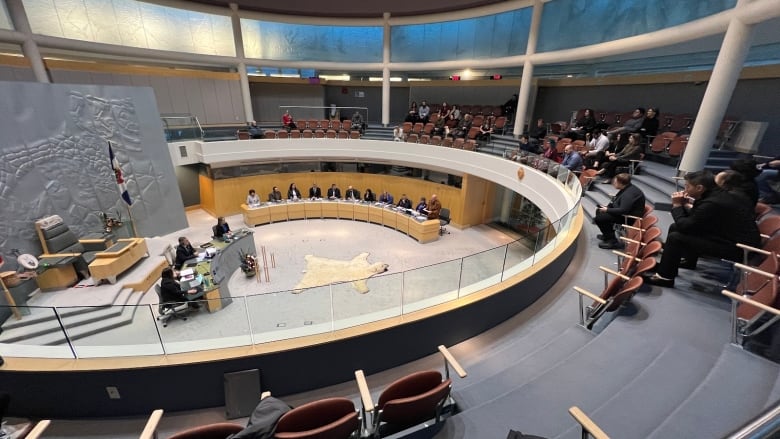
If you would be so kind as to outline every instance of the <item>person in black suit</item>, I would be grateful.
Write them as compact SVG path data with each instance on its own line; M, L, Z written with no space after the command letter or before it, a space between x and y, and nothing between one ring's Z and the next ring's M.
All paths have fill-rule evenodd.
M197 309L201 306L195 301L203 295L203 290L200 286L187 290L186 292L182 291L181 286L175 279L174 271L171 267L167 267L162 270L161 276L160 291L161 295L160 299L161 303L178 303L189 302L189 307Z
M301 194L297 187L295 183L291 183L288 189L287 199L291 200L295 200L296 201L301 199Z
M735 261L741 261L743 251L735 244L740 243L759 248L761 239L755 219L754 207L749 199L741 191L727 191L718 187L711 172L705 170L685 174L685 190L673 193L671 198L674 223L670 226L664 246L664 250L655 274L644 278L646 282L657 286L672 287L679 268L695 269L698 258L704 255ZM691 205L690 198L694 200Z
M598 243L600 248L611 249L622 247L615 236L614 227L615 224L623 224L626 220L624 215L629 215L641 217L644 211L645 203L645 196L642 191L631 183L631 176L626 173L622 173L615 176L612 180L612 186L619 190L610 203L606 206L599 206L596 211L595 222L601 232L599 238L602 242Z
M230 228L224 217L218 217L218 224L215 226L214 235L216 238L220 238L227 234L231 232Z
M335 185L337 184L332 184L330 188L328 189L327 194L328 199L341 199L341 194L340 189Z
M356 189L355 189L350 185L347 190L346 193L345 198L348 200L360 200L361 198L360 191Z
M268 197L268 201L271 202L280 202L282 199L282 195L277 186L274 186L272 190L273 191L269 193Z
M309 198L322 198L322 195L321 190L315 182L309 190Z
M196 253L193 247L187 238L182 236L178 239L179 245L177 246L176 253L175 268L180 269L185 262L190 259L196 257Z
M371 202L375 202L376 200L375 194L373 192L370 188L368 188L365 193L364 196L364 201Z
M402 194L401 198L400 198L398 203L397 206L406 209L411 209L412 205L411 201L407 198L406 194Z

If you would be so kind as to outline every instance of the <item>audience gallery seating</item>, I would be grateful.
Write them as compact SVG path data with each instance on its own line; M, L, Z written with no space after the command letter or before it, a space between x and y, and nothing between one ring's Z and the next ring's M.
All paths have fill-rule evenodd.
M415 372L399 379L388 386L380 395L376 403L373 402L365 376L362 370L355 371L355 377L361 394L364 435L377 438L387 436L432 419L437 423L441 421L449 400L450 406L455 404L449 399L452 385L449 368L451 366L462 379L468 375L443 344L437 348L444 358L445 376L434 370Z

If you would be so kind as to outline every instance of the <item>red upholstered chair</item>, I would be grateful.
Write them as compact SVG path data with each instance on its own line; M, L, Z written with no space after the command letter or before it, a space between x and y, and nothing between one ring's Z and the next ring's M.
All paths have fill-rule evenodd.
M433 419L437 423L443 419L443 410L449 399L452 386L452 381L449 376L449 366L453 367L460 377L466 377L466 373L444 346L439 346L439 351L443 354L445 361L445 376L434 370L416 372L396 380L383 391L375 404L371 398L367 383L363 371L359 370L355 373L363 404L363 410L366 414L363 420L364 427L375 437L382 437L414 426ZM370 413L370 422L368 418Z
M242 431L244 427L240 425L231 423L215 423L212 424L196 427L176 433L168 438L171 439L223 439L230 435Z
M345 439L358 436L360 432L360 422L358 414L352 401L346 398L337 397L324 399L308 403L298 407L284 414L277 423L274 437L280 439Z

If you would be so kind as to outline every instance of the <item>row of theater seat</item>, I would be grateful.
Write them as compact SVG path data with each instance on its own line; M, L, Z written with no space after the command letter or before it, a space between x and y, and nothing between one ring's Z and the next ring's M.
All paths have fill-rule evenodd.
M438 423L455 412L454 401L451 396L452 382L450 375L450 366L461 379L468 375L446 347L439 346L438 350L444 358L444 375L436 370L414 372L395 381L382 391L378 399L374 402L363 371L356 371L355 376L363 408L357 410L352 400L342 397L327 398L307 403L285 412L273 422L274 438L318 438L341 439L367 437L384 437L432 420ZM238 424L221 422L188 429L172 435L169 439L185 439L222 438L242 432L246 429ZM149 418L140 439L151 439L155 437L163 414L163 410L156 410ZM258 415L258 419L265 419L272 409L268 404L277 404L271 407L287 406L283 402L270 400L270 392L264 392L255 412L267 414L265 418Z
M318 129L313 131L308 129L302 131L294 130L288 131L284 129L279 130L265 130L263 134L265 139L287 139L310 138L348 139L358 139L361 137L361 133L357 130L345 131L347 130L341 130L337 131L332 129L325 131ZM243 139L240 135L238 139ZM250 137L246 136L246 140Z
M486 105L466 104L462 105L454 104L447 104L450 109L457 106L462 115L467 113L475 115L482 115L487 116L492 115L496 117L500 117L504 115L502 106L490 105ZM429 104L431 110L430 114L432 115L439 112L441 109L441 104Z

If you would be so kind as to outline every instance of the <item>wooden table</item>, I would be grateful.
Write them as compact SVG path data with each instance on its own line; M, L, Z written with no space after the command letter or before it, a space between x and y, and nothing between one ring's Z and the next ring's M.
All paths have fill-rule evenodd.
M89 268L90 274L96 282L106 279L111 283L116 283L117 276L131 267L149 252L144 238L119 239L116 244L102 252L97 253L94 261L89 264Z
M296 202L268 203L258 207L248 207L245 203L241 205L242 212L245 224L251 227L268 223L306 218L311 219L328 218L369 222L392 228L415 239L421 243L436 241L439 237L439 220L426 220L386 206L362 202L322 200L309 200Z

